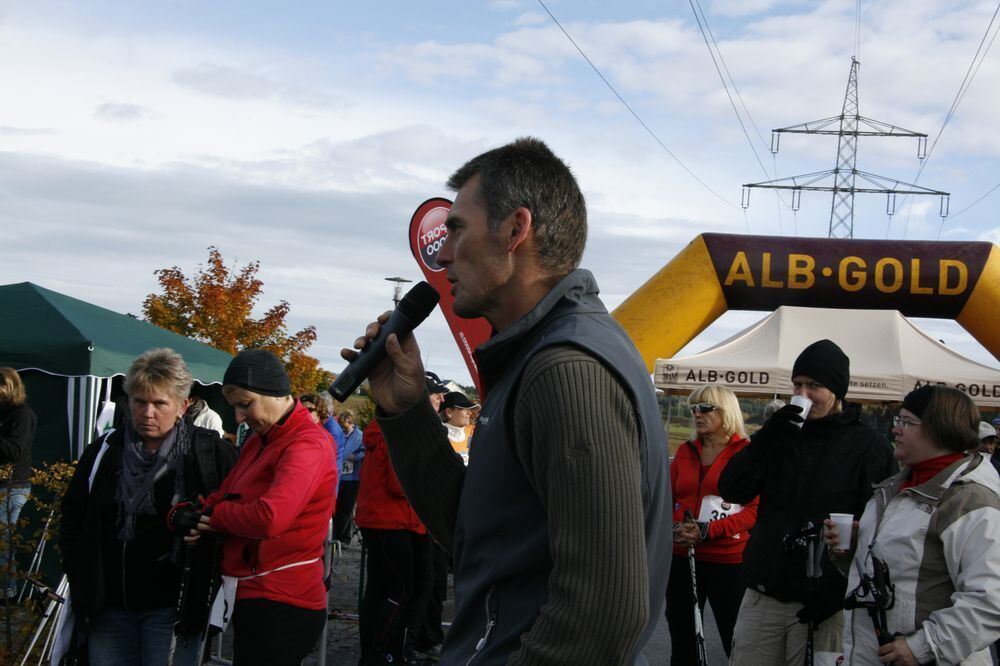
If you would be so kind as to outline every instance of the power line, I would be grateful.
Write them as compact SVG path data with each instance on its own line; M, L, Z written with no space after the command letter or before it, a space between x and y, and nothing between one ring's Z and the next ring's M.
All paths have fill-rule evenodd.
M1000 11L1000 2L993 14L967 70L961 84L936 136L930 146L924 159L919 166L913 183L916 184L944 131L972 83L982 63L993 44L997 34L995 31L984 51L984 46ZM908 225L912 211L912 203L908 208L907 216L904 225L903 236L905 239L908 229ZM943 219L939 229L938 240L942 232L945 220Z
M861 55L860 51L861 45L861 0L857 0L856 7L855 38L854 56L859 61L861 61Z
M982 201L995 191L1000 188L1000 183L998 183L985 193L970 204L956 213L951 215L950 214L950 219L954 219ZM939 228L938 239L940 239L941 234L941 230Z
M568 40L576 49L592 69L621 103L662 149L697 182L721 201L731 207L739 209L740 207L725 198L700 178L678 157L668 148L658 136L642 119L623 98L595 64L591 60L548 8L542 0L537 0L539 4L546 12Z
M730 72L727 67L723 56L698 0L689 0L695 19L728 99L744 135L755 158L766 178L771 177L763 163L756 149L737 106L730 91L730 84L740 101L746 114L762 143L767 146L742 97ZM791 208L781 197L779 193L775 192L777 202ZM783 234L780 205L778 209L779 223L779 232Z
M731 74L708 22L698 0L694 0L694 4L698 6L695 13L696 21L700 13L701 19L714 47L731 86L735 92L746 115L765 149L769 150L770 146L763 136L759 128L755 122L739 91L734 79ZM705 31L703 29L702 33L704 38ZM701 28L701 22L699 22L699 28ZM709 51L713 52L710 46Z

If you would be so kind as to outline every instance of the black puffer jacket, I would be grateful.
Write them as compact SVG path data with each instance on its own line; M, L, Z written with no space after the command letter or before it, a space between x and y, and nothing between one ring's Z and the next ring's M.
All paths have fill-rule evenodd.
M784 543L785 536L810 521L817 526L832 512L851 513L859 518L872 492L872 484L887 478L897 470L890 446L884 437L859 421L855 410L805 422L802 428L776 416L751 438L751 444L732 458L720 477L719 488L723 499L745 504L760 495L757 521L744 554L744 576L748 586L771 597L788 602L806 602L805 552L788 552ZM824 563L826 587L846 589L846 579Z

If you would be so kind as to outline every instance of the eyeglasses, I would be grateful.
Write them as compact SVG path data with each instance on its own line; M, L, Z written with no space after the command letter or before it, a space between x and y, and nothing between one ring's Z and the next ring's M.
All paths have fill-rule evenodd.
M921 422L915 421L905 420L899 416L893 417L893 427L900 427L904 429L915 426L921 425Z
M698 403L690 406L690 410L692 414L700 413L705 414L712 412L720 408L716 406L708 403Z
M317 408L314 406L306 406L306 409L310 412L314 413L317 412Z

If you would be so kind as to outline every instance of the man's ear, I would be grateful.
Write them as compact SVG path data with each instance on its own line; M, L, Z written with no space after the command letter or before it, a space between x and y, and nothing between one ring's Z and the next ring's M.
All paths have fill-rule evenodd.
M510 224L507 241L507 249L508 253L512 253L529 238L533 231L533 218L530 210L524 207L519 207L512 212L509 217Z

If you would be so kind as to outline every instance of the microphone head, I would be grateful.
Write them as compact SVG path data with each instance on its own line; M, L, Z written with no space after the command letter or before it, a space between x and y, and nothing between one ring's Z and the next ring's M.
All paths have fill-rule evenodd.
M398 312L414 322L414 327L423 321L430 313L438 303L440 299L440 295L437 290L426 281L421 281L412 287L401 300L397 307Z

